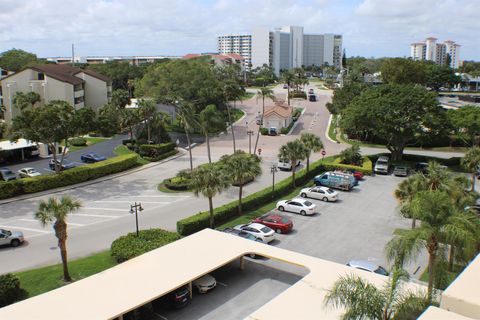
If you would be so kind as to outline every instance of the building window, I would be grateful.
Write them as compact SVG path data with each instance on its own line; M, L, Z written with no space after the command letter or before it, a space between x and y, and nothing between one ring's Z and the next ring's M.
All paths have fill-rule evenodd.
M40 80L45 80L45 76L44 73L38 73L38 75L37 79Z

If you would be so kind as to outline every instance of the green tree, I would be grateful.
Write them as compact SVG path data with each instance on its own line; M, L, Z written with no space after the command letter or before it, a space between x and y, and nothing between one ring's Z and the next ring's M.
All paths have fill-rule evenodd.
M114 89L112 93L112 95L111 104L117 108L118 110L123 109L127 106L126 105L130 104L130 97L128 91L127 91L123 89Z
M225 163L224 169L227 175L229 175L232 183L238 184L239 188L239 198L238 213L240 216L243 212L242 209L242 198L243 186L250 181L261 175L262 172L260 164L260 158L255 155L247 154L241 150L237 150L234 154L228 157Z
M355 144L350 147L340 152L341 163L346 164L356 165L359 166L362 164L363 160L360 152L360 148L358 144Z
M471 192L475 192L475 185L476 175L479 173L480 169L480 148L478 147L473 147L468 150L464 157L461 161L462 165L466 170L472 174Z
M39 94L35 92L32 92L24 93L20 91L17 91L14 95L12 102L13 102L13 106L21 111L25 110L25 109L34 107L36 103L40 102L41 98Z
M289 106L290 104L290 89L293 83L295 77L294 73L290 70L285 70L281 75L281 81L286 84L287 84L287 102Z
M69 214L77 210L81 207L81 203L68 196L63 196L59 201L56 197L51 197L46 201L42 200L39 205L38 211L35 214L35 218L44 226L53 222L53 227L57 238L61 256L63 268L63 274L65 282L69 282L72 280L69 273L67 261L67 250L66 246L67 234L67 218Z
M11 49L0 54L0 68L10 71L17 72L22 70L26 67L31 65L37 62L37 57L35 54L31 53L18 49Z
M460 82L461 80L457 75L456 77L454 70L447 65L438 65L434 63L425 63L425 80L426 86L431 88L437 92L441 87L446 87L450 88L455 84Z
M225 125L225 122L221 113L217 109L215 105L209 105L200 112L198 122L201 129L205 137L207 144L207 150L209 163L211 163L211 155L210 146L209 133L224 129Z
M364 139L372 136L385 141L387 149L391 152L393 160L401 160L404 149L408 144L418 141L422 137L428 137L438 135L443 132L446 120L445 111L439 107L435 94L427 91L423 88L412 85L385 85L367 89L343 110L339 126L347 133Z
M300 141L305 145L306 149L307 169L307 174L309 171L310 157L312 152L319 152L322 148L323 150L324 146L320 138L314 134L310 133L302 133L300 137Z
M134 130L136 125L141 121L141 117L138 109L132 109L134 108L130 109L123 109L119 110L120 117L119 118L119 124L123 131L124 130L128 130L128 131L130 135L130 139L135 139Z
M292 184L295 188L295 174L297 162L306 158L308 150L305 146L301 141L297 139L297 140L287 142L286 144L281 146L279 150L278 158L280 159L287 160L291 164L292 170Z
M152 64L148 63L139 65L131 64L129 62L117 61L113 61L105 63L89 65L87 68L107 76L111 79L112 83L112 87L114 90L121 89L127 92L127 94L133 90L134 86L134 80L141 79L149 67L159 64L163 62L168 61L168 58L163 61ZM129 95L130 98L133 95Z
M151 122L154 116L156 115L157 111L156 104L153 100L149 99L140 99L138 103L139 107L139 112L138 113L140 117L141 121L143 121L145 124L147 131L147 139L148 143L151 143Z
M260 129L263 125L265 110L265 98L275 100L275 97L272 89L266 87L262 87L257 93L262 99L262 112L260 122L257 133L257 136L254 148L254 154L256 154L260 133Z
M426 189L425 183L425 179L423 175L419 173L413 175L402 181L394 192L395 197L400 201L401 207L401 212L406 215L412 219L412 224L411 228L414 229L416 226L416 217L409 208L410 204L417 193Z
M184 128L187 140L189 154L190 166L190 171L193 171L193 161L191 147L191 141L190 134L194 132L196 128L200 127L193 105L187 103L183 103L176 107L176 114L179 121L180 125Z
M236 150L235 133L233 123L231 116L229 101L233 101L235 110L236 106L236 100L240 99L244 93L244 91L237 80L234 78L230 78L225 82L224 87L224 93L226 102L226 106L228 117L228 121L229 121L232 133L233 149L234 153Z
M97 115L93 108L89 107L86 107L75 110L72 121L72 123L75 127L75 134L80 135L84 135L96 130L97 130Z
M450 108L447 112L447 116L453 127L456 136L472 146L479 144L480 128L480 110L477 106L471 105L466 105L461 108L456 110Z
M43 143L47 145L51 153L56 165L56 172L59 173L61 168L57 161L57 144L64 141L66 147L68 144L68 139L76 135L76 127L73 122L75 113L73 107L64 101L56 100L40 108L30 109L24 110L24 112L13 119L12 131L14 132L14 139L21 137L29 140ZM64 147L59 163L63 162L66 149Z
M220 167L214 164L209 163L198 167L192 171L190 187L197 197L200 193L205 197L207 197L209 202L210 222L210 227L213 228L214 226L214 217L213 198L216 194L220 193L228 188L229 186L230 179Z
M417 84L424 85L426 80L425 68L423 63L419 61L414 61L409 59L401 58L391 58L383 60L380 70L381 71L382 79L384 83L395 84Z
M403 286L408 277L405 271L396 269L386 284L380 289L358 276L354 275L342 276L334 283L333 287L327 295L325 301L325 305L330 305L336 308L345 308L346 312L341 318L345 320L370 319L383 320L404 320L418 317L429 305L428 300L422 293L414 293L410 291L406 291Z
M326 106L330 113L335 114L339 114L351 103L353 99L360 95L368 87L365 83L351 82L346 82L342 88L338 88L334 90L334 94L332 98L332 102L327 102Z

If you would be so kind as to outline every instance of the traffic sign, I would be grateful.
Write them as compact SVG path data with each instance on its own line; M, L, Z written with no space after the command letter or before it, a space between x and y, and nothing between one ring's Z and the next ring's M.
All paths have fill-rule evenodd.
M322 156L325 156L326 155L326 151L324 150L321 151Z

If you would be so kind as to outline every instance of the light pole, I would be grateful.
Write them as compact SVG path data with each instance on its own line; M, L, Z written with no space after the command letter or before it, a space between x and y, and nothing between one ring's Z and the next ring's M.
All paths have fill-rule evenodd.
M270 167L272 175L272 198L274 198L275 184L275 173L278 171L277 166L276 164L272 164Z
M139 235L138 218L138 211L140 211L140 212L144 210L141 205L141 203L138 203L137 205L136 201L134 205L131 205L130 213L133 214L135 214L136 224L136 232L137 238Z
M247 134L249 137L249 154L251 154L251 138L254 133L254 131L250 130L249 131L248 129Z

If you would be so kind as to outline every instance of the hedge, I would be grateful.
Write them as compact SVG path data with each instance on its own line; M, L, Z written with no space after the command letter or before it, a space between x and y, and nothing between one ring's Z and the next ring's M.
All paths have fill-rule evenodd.
M27 292L20 287L20 282L17 276L13 274L9 273L9 274L0 275L0 308L4 307L18 301L25 299L27 296Z
M77 137L69 139L69 144L71 144L73 146L86 146L87 144L87 140L85 138L81 137Z
M264 204L269 202L273 199L286 195L291 192L293 188L291 178L291 176L275 184L275 191L272 192L271 186L243 198L242 203L242 208L244 211L253 210ZM337 164L330 162L323 162L319 160L310 164L310 172L307 174L306 170L300 170L295 176L295 184L300 185L304 184L320 173L340 168L345 169L354 169L362 172L362 173L371 175L372 171L372 164L369 159L365 159L363 168L349 165ZM180 235L185 236L189 235L205 228L209 227L209 212L205 211L178 221L177 222L177 231ZM214 220L216 224L220 224L226 222L234 217L238 215L237 206L238 208L238 201L234 201L219 207L214 210Z
M172 142L168 143L162 144L143 144L139 146L139 150L138 153L143 157L157 158L163 155L172 151L176 149L176 144Z
M167 158L172 156L178 153L178 150L176 149L173 150L168 152L160 155L156 157L151 157L145 156L142 158L150 162L155 162L160 161Z
M116 260L119 263L123 262L150 251L158 248L175 241L181 238L179 234L159 229L140 230L138 238L135 232L127 234L126 236L121 236L111 243L111 254Z
M190 187L191 179L176 177L172 178L166 179L163 182L164 186L169 189L177 191L185 191L190 189Z
M0 182L0 199L3 199L24 194L33 193L74 184L83 182L126 170L137 165L137 159L138 155L134 154L128 154L119 156L103 161L78 167L63 171L57 174L48 175L22 179L5 182Z

